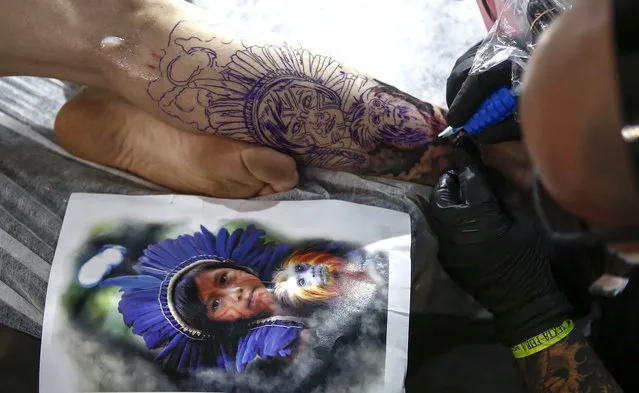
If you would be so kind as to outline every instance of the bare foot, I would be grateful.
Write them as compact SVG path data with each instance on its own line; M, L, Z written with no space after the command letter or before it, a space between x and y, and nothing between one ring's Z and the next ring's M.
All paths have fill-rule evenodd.
M294 187L298 180L296 164L292 158L269 148L239 142L216 136L184 132L167 125L110 92L94 88L86 88L64 106L56 116L55 133L59 144L70 153L84 159L131 172L150 181L179 192L206 195L227 198L242 198L285 191Z

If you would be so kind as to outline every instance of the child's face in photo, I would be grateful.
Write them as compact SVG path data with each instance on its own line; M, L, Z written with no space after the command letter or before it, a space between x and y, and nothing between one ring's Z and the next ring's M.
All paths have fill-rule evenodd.
M258 277L240 270L228 268L201 271L194 280L197 286L200 300L207 307L207 317L212 320L221 321L232 321L253 318L259 315L272 313L275 302Z

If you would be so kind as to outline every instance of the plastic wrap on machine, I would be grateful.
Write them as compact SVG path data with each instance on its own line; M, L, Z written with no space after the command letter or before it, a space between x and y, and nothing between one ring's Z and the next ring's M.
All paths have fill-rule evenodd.
M512 87L517 88L521 82L522 72L541 34L560 13L572 7L574 0L507 0L497 20L480 46L470 73L479 74L507 60L513 63Z

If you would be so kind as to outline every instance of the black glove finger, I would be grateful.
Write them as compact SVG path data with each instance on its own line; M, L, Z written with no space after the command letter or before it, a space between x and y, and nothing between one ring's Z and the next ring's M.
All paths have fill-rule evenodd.
M457 60L447 80L446 97L447 105L450 107L467 77L470 70L471 70L477 50L483 41L479 41L468 50L459 58Z
M475 135L475 140L480 144L493 144L511 141L517 141L521 140L521 134L519 125L512 115L503 121L493 126L487 128Z
M454 139L454 146L453 163L456 168L463 168L472 165L483 165L482 152L478 144L467 134L463 134Z
M484 172L478 164L472 164L462 169L459 174L459 183L462 196L466 204L470 206L485 203L496 202L495 196L488 181Z
M441 240L450 237L450 232L455 230L455 222L457 219L456 207L464 206L464 202L461 200L459 188L458 176L455 171L451 170L441 176L430 197L426 214L427 220L431 229Z
M450 106L447 116L448 124L453 127L462 127L474 114L482 103L493 93L502 86L511 86L512 72L512 65L509 61L505 61L481 74L471 75L466 78Z
M440 177L437 184L432 193L430 201L430 205L440 208L447 208L449 207L463 205L464 203L461 197L459 181L457 172L453 170L449 170Z

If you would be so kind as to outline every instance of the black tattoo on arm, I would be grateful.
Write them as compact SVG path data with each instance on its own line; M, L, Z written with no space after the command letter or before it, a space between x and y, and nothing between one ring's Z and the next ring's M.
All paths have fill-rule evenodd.
M518 360L519 364L523 371L527 384L529 392L542 393L619 393L623 390L618 386L587 342L584 336L579 331L574 331L560 342L545 350L531 356Z
M450 165L451 146L445 144L435 145L438 133L446 127L444 111L404 93L388 85L353 71L348 71L338 62L326 56L312 54L308 51L291 45L247 45L214 35L204 24L181 21L171 31L167 46L162 50L158 67L159 77L149 83L147 92L163 112L198 131L207 132L246 142L265 145L294 156L302 164L431 184L435 182L441 170Z

